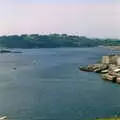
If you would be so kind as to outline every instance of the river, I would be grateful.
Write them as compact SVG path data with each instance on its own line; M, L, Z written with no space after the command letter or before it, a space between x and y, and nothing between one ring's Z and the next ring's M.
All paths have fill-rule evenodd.
M96 61L100 60L102 56L108 54L112 52L103 48L68 48L34 49L19 49L24 53L20 54L14 53L4 54L0 54L0 114L4 114L8 116L9 120L84 120L93 119L97 117L108 117L116 115L120 115L120 85L114 84L113 83L101 80L100 76L98 74L79 71L78 67L89 64L96 63Z

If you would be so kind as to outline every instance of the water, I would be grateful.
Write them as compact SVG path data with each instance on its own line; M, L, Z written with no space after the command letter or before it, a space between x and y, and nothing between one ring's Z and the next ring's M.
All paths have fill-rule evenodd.
M98 74L79 71L78 67L89 64L94 63L99 60L102 56L110 53L111 51L106 50L102 48L61 48L57 49L36 49L26 50L20 49L24 52L21 54L1 54L0 57L0 113L8 116L10 120L84 120L93 119L97 117L108 117L116 115L114 114L120 115L120 85L115 84L101 80Z

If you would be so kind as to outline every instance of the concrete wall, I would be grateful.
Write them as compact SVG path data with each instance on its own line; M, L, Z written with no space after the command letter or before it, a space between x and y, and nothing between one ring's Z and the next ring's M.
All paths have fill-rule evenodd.
M110 62L109 56L103 56L102 59L102 63L105 64L109 64Z
M118 57L117 60L117 65L119 65L120 67L120 57Z
M107 56L103 56L102 59L102 63L105 64L115 64L120 65L120 55L111 55Z

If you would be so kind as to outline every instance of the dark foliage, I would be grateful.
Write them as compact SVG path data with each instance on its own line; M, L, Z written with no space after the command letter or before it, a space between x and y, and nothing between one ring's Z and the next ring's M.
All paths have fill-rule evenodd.
M0 45L1 47L14 48L48 48L65 47L95 47L101 45L120 45L120 40L116 39L93 39L87 38L83 36L77 36L62 34L58 34L42 35L34 34L28 35L24 34L26 35L19 35L21 36L16 35L8 36L1 36L0 39Z

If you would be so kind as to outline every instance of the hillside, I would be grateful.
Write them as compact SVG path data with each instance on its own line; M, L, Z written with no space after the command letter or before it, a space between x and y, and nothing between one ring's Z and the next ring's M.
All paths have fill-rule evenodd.
M19 37L19 35L3 36L0 37L0 45L1 47L12 48L49 48L66 47L94 47L102 45L106 46L110 45L108 46L115 45L113 46L120 45L120 40L116 39L92 39L82 36L77 36L62 34L57 34L43 35L33 34L29 35L25 34L24 35L20 35Z

